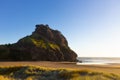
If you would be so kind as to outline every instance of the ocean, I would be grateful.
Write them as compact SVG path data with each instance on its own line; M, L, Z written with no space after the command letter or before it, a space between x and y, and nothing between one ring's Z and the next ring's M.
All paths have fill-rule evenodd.
M78 57L77 60L78 58L78 63L76 64L85 64L83 65L88 64L86 65L91 64L89 65L94 64L101 64L99 65L106 64L120 64L120 58L117 58L113 57L115 58L111 57Z

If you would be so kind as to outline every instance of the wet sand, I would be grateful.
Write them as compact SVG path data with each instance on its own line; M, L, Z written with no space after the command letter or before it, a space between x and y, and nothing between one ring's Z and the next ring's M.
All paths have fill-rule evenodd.
M120 74L120 64L109 64L101 65L97 64L93 65L89 65L79 64L79 65L75 62L56 62L42 61L37 61L31 62L33 61L29 62L0 62L0 66L24 66L31 65L43 67L50 68L66 68L70 69L83 70L83 69L88 70L94 71L101 72L111 73Z

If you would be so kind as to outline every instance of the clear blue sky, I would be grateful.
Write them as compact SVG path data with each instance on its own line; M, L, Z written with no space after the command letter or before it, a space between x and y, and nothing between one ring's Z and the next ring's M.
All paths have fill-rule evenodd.
M62 33L67 39L71 48L72 49L80 56L93 56L98 57L102 56L113 57L120 57L120 0L1 0L0 3L0 44L12 43L16 42L21 38L27 35L29 35L33 32L35 28L35 24L46 24L50 25L51 28L56 29L61 31Z

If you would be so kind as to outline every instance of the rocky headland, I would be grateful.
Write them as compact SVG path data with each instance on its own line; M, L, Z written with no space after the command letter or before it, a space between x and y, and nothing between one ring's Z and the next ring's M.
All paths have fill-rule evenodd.
M68 45L68 43L66 39L61 33L60 31L51 29L48 25L39 24L35 26L37 27L36 28L34 32L33 31L31 35L30 35L20 39L17 43L12 44L0 45L0 61L9 61L7 60L14 61L76 61L77 54L72 50L70 48Z

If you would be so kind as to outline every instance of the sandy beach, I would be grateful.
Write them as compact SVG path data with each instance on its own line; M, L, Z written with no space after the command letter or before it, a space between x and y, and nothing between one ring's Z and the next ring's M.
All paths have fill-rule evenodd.
M98 65L97 64L93 65L89 65L79 64L79 65L75 62L55 62L41 61L37 62L39 61L35 62L0 62L0 66L20 66L33 65L42 67L51 68L66 68L71 69L84 70L84 69L87 70L95 71L100 72L111 73L120 74L120 64L112 64Z

